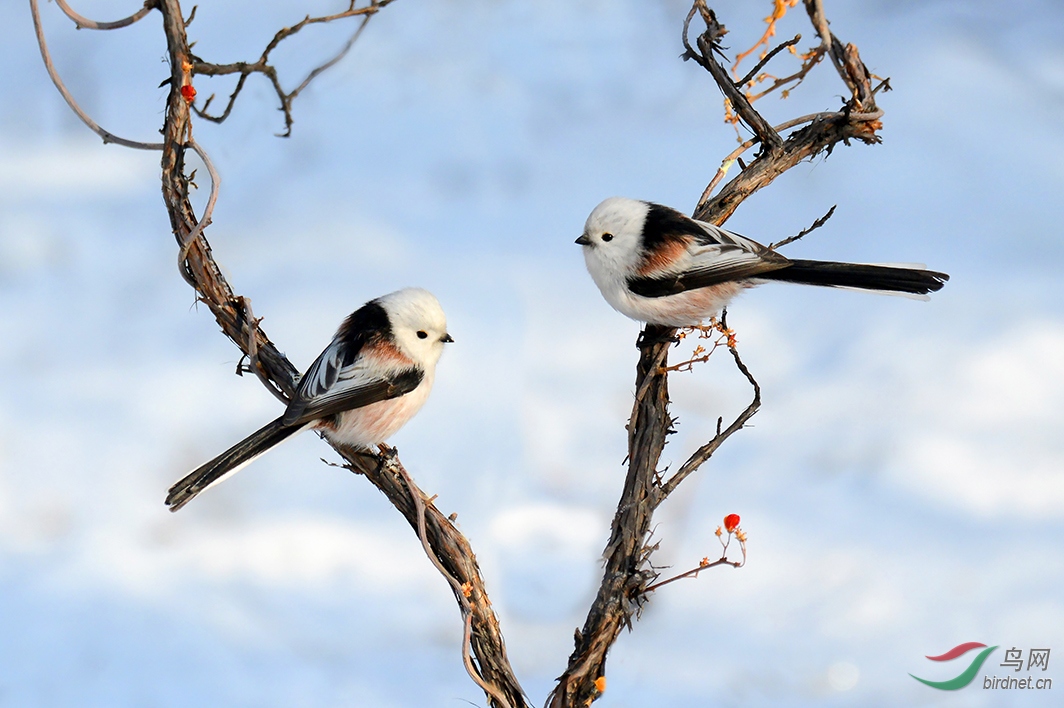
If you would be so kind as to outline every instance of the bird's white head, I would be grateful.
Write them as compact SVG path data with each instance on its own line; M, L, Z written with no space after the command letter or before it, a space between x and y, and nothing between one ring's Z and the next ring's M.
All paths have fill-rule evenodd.
M646 202L620 197L610 197L596 206L587 219L583 233L576 241L582 248L588 270L600 288L619 281L633 273L641 260L644 246L642 233L650 207Z
M440 358L445 344L453 341L447 330L446 317L436 297L428 291L420 288L407 288L380 297L375 300L386 311L396 346L421 366L428 369L433 368Z

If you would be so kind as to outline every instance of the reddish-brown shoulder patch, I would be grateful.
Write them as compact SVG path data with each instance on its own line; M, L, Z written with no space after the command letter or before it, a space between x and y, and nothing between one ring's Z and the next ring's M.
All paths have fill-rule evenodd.
M667 270L677 262L687 251L689 236L675 236L658 245L651 251L644 253L642 260L638 267L638 274L642 276L650 276L658 272Z
M364 347L363 351L363 355L376 360L383 364L394 365L402 365L413 366L414 362L404 354L391 342L377 337L373 342Z

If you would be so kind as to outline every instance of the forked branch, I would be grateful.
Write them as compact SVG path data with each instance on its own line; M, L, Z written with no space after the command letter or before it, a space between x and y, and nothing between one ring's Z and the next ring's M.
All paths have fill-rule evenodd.
M755 397L746 410L688 461L683 477L664 482L657 466L674 422L669 412L668 373L665 366L669 349L676 340L676 329L647 325L636 342L640 353L636 374L637 394L629 424L628 472L611 528L611 534L604 553L604 574L596 597L583 626L575 635L576 647L548 702L550 708L574 708L588 705L600 696L603 688L607 653L625 627L631 629L633 618L647 599L648 589L658 576L649 560L657 545L649 544L654 512L680 482L706 460L719 445L744 426L760 405L759 388L733 349L735 361L754 387Z
M37 0L29 0L43 60L60 93L79 117L106 142L162 151L162 192L178 247L181 273L267 388L283 402L293 394L300 374L264 333L248 299L235 294L214 259L205 235L218 195L220 179L208 155L192 136L191 111L217 123L226 120L249 76L259 72L271 81L285 115L286 136L292 127L291 103L320 73L341 59L356 41L369 19L392 0L373 0L361 8L352 0L344 12L305 19L276 33L256 62L208 63L190 53L186 30L179 0L147 0L139 11L117 22L97 22L78 15L62 0L56 2L79 27L104 30L129 26L155 9L161 12L171 71L162 143L141 143L120 138L100 128L75 102L54 69L41 28ZM724 326L725 340L737 368L754 390L751 402L725 429L719 419L715 434L670 477L657 469L675 422L669 411L668 375L698 358L670 367L667 356L677 334L675 329L649 325L640 333L634 404L628 427L628 470L604 555L604 577L567 665L548 701L551 707L584 708L604 692L606 655L624 627L630 627L651 591L715 565L733 562L724 558L655 584L657 572L649 560L658 546L650 542L654 511L687 479L691 477L729 437L743 428L760 406L760 387L737 353L733 334ZM749 75L735 82L717 58L724 51L719 41L726 31L703 0L695 1L683 27L684 56L704 67L754 136L725 159L694 210L694 218L722 225L744 199L799 162L853 139L875 144L882 112L875 104L875 93L887 83L871 88L871 77L853 45L843 44L829 30L820 0L803 0L810 20L822 44L804 57L802 67L767 90L802 79L823 56L829 56L850 94L841 109L793 119L773 127L760 115L742 89L783 48L792 48L797 38L768 52ZM418 488L391 448L382 448L382 454L337 447L350 470L365 476L388 498L416 532L429 558L448 582L464 619L463 660L472 678L485 692L489 705L499 708L527 708L528 702L509 664L501 631L469 542ZM268 57L279 43L310 25L357 17L362 19L342 49L286 94ZM193 75L240 75L222 113L209 115L210 98L199 108L194 107ZM189 201L190 178L184 161L189 150L198 153L210 173L211 191L205 211L198 219ZM758 156L714 196L714 189L743 152L760 144ZM706 27L691 46L688 29L696 14ZM824 222L831 212L796 238Z
M635 390L636 398L629 422L628 470L604 555L604 571L599 590L582 629L576 632L574 650L548 701L551 708L583 708L598 698L605 685L605 664L608 651L624 627L631 627L650 590L662 587L650 558L658 546L651 542L653 512L709 459L725 440L743 428L760 407L760 387L729 338L729 347L736 365L754 391L751 402L725 429L720 419L714 436L692 453L678 471L667 477L659 469L660 459L675 422L669 411L668 376L675 367L668 366L668 351L677 334L674 329L648 324L640 334ZM828 30L819 1L806 0L807 12L822 42L820 51L830 54L851 95L839 111L799 117L772 128L742 91L745 78L736 83L716 57L724 54L720 40L726 31L703 0L695 0L683 28L684 58L694 60L709 73L726 100L755 135L725 159L694 210L693 217L720 226L744 200L796 164L853 138L874 145L882 112L876 107L870 77L853 45L843 45ZM763 147L755 158L714 197L712 191L743 152L759 143ZM690 24L697 14L706 28L695 40L697 51L689 39ZM806 55L799 79L817 63ZM778 52L769 52L762 64ZM697 574L703 565L685 575ZM783 130L795 129L784 138Z
M806 6L810 19L821 38L824 46L837 60L836 67L840 76L851 92L851 98L845 102L841 111L815 114L788 122L785 127L804 126L789 135L779 150L766 155L764 151L739 174L724 186L715 198L709 194L731 164L745 149L765 139L760 133L726 158L695 209L694 218L720 224L729 217L743 200L795 165L822 152L829 152L839 143L854 139L874 145L881 140L876 132L881 126L882 112L875 104L870 74L864 66L854 45L843 45L833 34L823 34L827 24L820 1L807 0ZM698 9L706 20L707 39L699 38L700 46L712 47L721 35L721 28L711 10L706 9L703 0L697 0L692 11ZM704 51L693 58L708 69L720 86L719 75L726 72L711 52ZM725 77L726 86L736 89L730 80Z
M191 136L189 102L179 88L190 84L194 68L178 0L160 0L172 71L164 131L163 162L163 196L182 258L182 270L204 304L211 310L222 330L245 355L258 376L278 397L290 397L296 386L298 371L268 338L251 312L248 300L235 294L217 265L203 232L210 214L198 221L188 200L189 182L183 163L188 149L199 149ZM438 511L411 480L392 451L382 457L368 452L334 446L351 469L367 477L409 521L454 591L465 622L463 657L474 681L485 691L489 704L498 708L526 708L525 697L508 661L502 636L474 555L468 542L449 519ZM212 177L212 194L216 194L217 176L206 156L202 153Z
M779 135L763 117L754 108L741 89L742 84L737 84L731 80L727 70L716 59L714 54L723 52L720 41L727 31L723 25L718 22L714 12L706 7L705 2L695 2L684 24L683 40L685 48L684 59L693 59L709 72L729 103L734 109L741 120L751 128L762 145L770 152L774 152L782 148L782 140ZM697 10L705 23L706 29L696 39L699 48L696 52L691 46L688 37L689 25Z
M215 76L239 74L239 78L222 112L218 114L210 114L209 109L214 98L213 94L207 98L202 107L192 107L197 116L219 124L228 118L250 75L260 73L269 80L278 98L285 120L285 131L280 137L290 137L293 121L292 104L304 89L320 74L337 63L348 53L359 37L373 15L393 1L391 0L373 0L366 6L356 7L356 0L350 0L349 8L345 11L328 15L314 17L307 15L299 22L277 32L256 61L221 64L207 62L197 57L193 57L192 73L196 75ZM283 41L294 35L307 26L328 23L354 17L362 18L356 29L338 52L325 62L313 69L294 90L286 92L282 86L276 69L269 61L270 54Z
M711 457L716 450L732 435L742 429L747 422L756 414L760 406L760 386L741 359L736 347L730 347L730 352L738 369L744 376L750 384L753 390L753 398L748 405L727 428L716 433L714 437L695 451L674 475L660 483L660 495L662 499L669 495L689 476Z

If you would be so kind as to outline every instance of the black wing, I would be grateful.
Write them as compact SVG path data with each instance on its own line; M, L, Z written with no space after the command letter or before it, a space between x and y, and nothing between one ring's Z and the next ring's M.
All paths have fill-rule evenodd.
M330 344L311 365L301 379L296 395L290 403L282 419L284 425L296 425L405 394L416 388L424 377L424 372L414 365L404 366L386 362L370 356L373 349L391 341L391 326L386 313L376 301L371 301L352 314L341 326Z
M694 220L671 208L651 203L644 229L645 238L654 233L654 238L647 238L646 248L650 249L661 245L654 241L683 240L687 245L687 253L664 273L630 277L626 280L630 290L637 295L654 298L676 294L686 291L751 277L788 267L791 263L788 259L754 241L707 223Z

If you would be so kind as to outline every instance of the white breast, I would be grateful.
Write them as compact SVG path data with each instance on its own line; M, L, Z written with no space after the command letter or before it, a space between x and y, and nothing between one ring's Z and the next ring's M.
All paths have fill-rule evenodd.
M412 418L420 409L428 398L433 382L434 372L429 370L419 385L412 391L399 397L378 402L339 414L336 427L319 426L330 440L343 444L357 447L370 448L387 440Z

